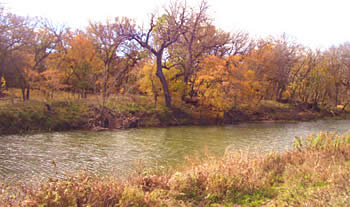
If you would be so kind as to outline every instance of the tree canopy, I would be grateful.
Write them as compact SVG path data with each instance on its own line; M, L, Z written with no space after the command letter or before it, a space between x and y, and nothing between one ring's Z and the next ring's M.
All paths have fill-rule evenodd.
M151 14L147 25L139 26L131 19L126 17L119 17L100 22L92 22L83 30L72 30L65 26L57 26L42 18L32 18L19 16L1 9L0 14L0 97L7 88L21 88L23 101L30 99L30 91L37 90L52 97L55 91L67 91L80 94L83 99L90 94L98 97L103 108L110 94L120 94L131 88L134 95L152 95L157 106L157 96L164 96L164 104L171 109L174 98L187 103L204 106L220 112L238 109L242 107L256 107L263 100L274 100L280 102L302 103L326 107L350 104L350 43L345 43L322 51L308 48L288 39L285 35L260 39L252 39L248 33L240 31L229 33L216 27L208 13L208 4L204 0L196 7L189 7L184 2L176 1L164 8L163 13Z

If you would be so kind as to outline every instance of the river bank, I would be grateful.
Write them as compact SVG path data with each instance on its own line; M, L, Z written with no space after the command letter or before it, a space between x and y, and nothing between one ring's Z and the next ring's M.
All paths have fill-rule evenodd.
M112 175L99 176L86 172L69 175L63 178L52 178L36 183L13 183L9 186L1 185L0 206L154 206L299 206L303 205L312 206L349 206L350 166L350 134L339 136L332 133L321 133L316 136L309 136L305 138L296 138L294 142L294 149L283 153L253 154L246 152L239 153L227 151L223 157L218 157L207 155L203 157L188 157L188 165L184 166L182 170L176 169L171 172L164 172L141 169L126 179L121 179Z
M350 115L347 111L335 108L331 109L316 109L306 105L294 103L294 104L279 103L270 101L266 101L255 108L245 108L237 109L225 112L219 112L206 108L180 103L169 109L160 105L156 107L145 100L141 97L131 98L112 101L102 109L99 105L84 101L57 101L50 103L39 101L29 101L21 103L1 105L0 110L0 134L13 134L43 131L63 131L79 129L98 131L104 130L149 127L160 127L190 125L216 125L255 121L305 121L321 119L348 119Z

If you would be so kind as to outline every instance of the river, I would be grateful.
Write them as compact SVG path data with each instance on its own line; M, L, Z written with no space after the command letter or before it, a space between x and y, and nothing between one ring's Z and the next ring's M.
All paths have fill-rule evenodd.
M246 150L283 151L287 149L291 149L294 136L304 136L321 131L334 131L342 134L350 129L350 120L320 120L309 122L283 123L266 122L252 123L243 123L234 125L218 126L186 126L162 128L150 128L97 132L86 131L56 132L21 135L0 135L0 180L10 179L14 178L24 180L30 178L38 178L61 175L83 169L102 174L111 171L115 174L122 176L135 170L136 164L141 162L148 167L165 168L183 163L186 155L194 155L201 156L205 152L222 156L228 147L235 151Z

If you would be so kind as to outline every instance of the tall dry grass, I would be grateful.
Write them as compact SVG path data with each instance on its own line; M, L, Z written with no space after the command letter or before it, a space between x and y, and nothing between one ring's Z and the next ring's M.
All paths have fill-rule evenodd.
M127 179L120 180L112 176L98 177L85 172L70 176L63 179L49 179L39 184L22 184L1 187L0 206L48 206L52 207L75 206L350 206L350 133L341 136L334 133L320 133L316 135L311 135L305 138L296 138L294 143L295 149L281 153L256 154L228 152L221 158L207 156L205 161L198 161L204 159L191 159L189 164L185 170L166 174L139 173Z

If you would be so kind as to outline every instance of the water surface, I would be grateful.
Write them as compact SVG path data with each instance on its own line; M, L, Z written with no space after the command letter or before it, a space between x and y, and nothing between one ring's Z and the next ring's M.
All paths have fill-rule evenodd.
M124 175L132 171L136 162L141 160L148 167L166 167L183 163L186 155L201 154L205 151L216 154L222 155L228 146L235 150L253 150L257 148L272 151L282 151L290 148L295 136L303 136L322 131L335 131L341 134L350 129L350 120L323 120L311 122L285 123L262 122L258 123L243 123L235 125L219 126L188 126L161 128L150 128L99 132L81 131L44 133L28 135L18 135L0 136L0 180L12 177L23 179L34 177L43 177L54 176L58 173L73 172L80 169L86 169L98 173L104 173L113 170L115 174Z

